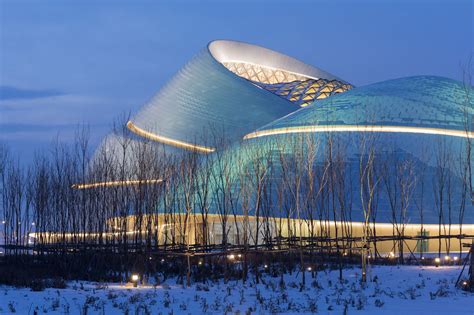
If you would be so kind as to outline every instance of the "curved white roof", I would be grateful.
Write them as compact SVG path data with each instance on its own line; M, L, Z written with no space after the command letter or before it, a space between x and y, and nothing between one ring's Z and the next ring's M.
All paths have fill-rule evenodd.
M305 63L299 60L275 51L263 47L242 42L226 40L216 40L208 43L208 48L211 54L216 60L222 64L227 63L243 63L256 65L276 70L280 70L308 78L315 79L322 79L345 81L325 71Z

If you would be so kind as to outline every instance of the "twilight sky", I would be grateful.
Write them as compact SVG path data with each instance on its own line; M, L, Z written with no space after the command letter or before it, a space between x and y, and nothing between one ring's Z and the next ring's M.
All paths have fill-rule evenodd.
M431 74L462 80L461 64L466 63L473 50L474 35L473 4L472 0L362 1L172 1L111 1L0 0L0 142L8 143L13 152L21 154L23 159L30 160L35 150L46 150L56 137L67 142L71 140L78 123L90 124L92 143L96 144L108 131L114 119L129 112L133 113L143 104L190 58L213 39L233 39L260 45L292 56L330 72L358 86L388 79L421 74Z

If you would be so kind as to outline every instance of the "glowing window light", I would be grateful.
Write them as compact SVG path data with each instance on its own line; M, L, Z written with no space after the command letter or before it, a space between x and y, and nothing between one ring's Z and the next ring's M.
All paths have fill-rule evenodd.
M160 183L164 180L160 179L149 179L145 180L135 180L113 181L97 182L91 183L77 184L73 184L71 187L74 189L86 189L102 187L124 186L138 185L145 184L151 184Z
M149 132L136 126L129 120L126 125L129 130L134 133L142 137L165 144L192 151L203 153L210 153L215 151L215 148L197 145L178 140L176 140Z
M409 133L422 134L441 135L468 138L474 138L474 132L467 132L462 130L458 130L435 128L414 127L400 126L393 126L371 125L367 126L349 125L318 126L312 125L314 126L299 126L257 131L248 134L242 139L246 140L264 136L288 134L299 133L308 133L331 132L375 132L398 133Z

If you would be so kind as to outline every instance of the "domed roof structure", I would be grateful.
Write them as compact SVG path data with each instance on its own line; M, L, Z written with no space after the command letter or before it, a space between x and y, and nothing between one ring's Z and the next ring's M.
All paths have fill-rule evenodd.
M460 82L446 78L430 76L416 76L385 81L357 88L347 92L322 100L313 102L310 106L299 110L258 129L257 132L247 135L248 138L273 134L326 131L360 131L364 130L386 132L440 134L462 137L466 136L466 128L472 126L474 114L474 99L466 97L466 88L472 91L472 87L466 87Z

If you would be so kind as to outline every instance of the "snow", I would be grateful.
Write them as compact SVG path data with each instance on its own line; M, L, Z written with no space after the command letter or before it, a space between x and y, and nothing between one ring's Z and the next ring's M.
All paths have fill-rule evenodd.
M300 292L300 283L301 275L295 272L284 276L284 286L280 286L280 277L275 278L268 274L264 274L261 283L256 285L252 279L244 286L241 281L229 281L226 285L222 280L215 283L194 283L190 289L176 284L176 278L170 279L158 286L142 286L135 288L113 283L104 284L78 281L69 282L66 289L46 289L40 292L34 292L29 289L0 286L0 314L32 314L36 308L38 314L211 314L237 313L244 314L248 312L258 314L280 313L289 314L343 314L346 308L348 314L395 314L399 315L412 314L474 314L474 294L455 289L454 284L461 270L459 266L428 267L410 266L377 266L371 268L369 276L374 280L362 288L359 281L361 272L359 268L345 269L343 273L345 282L339 283L337 270L318 271L316 278L312 278L310 273L306 272L306 287Z

